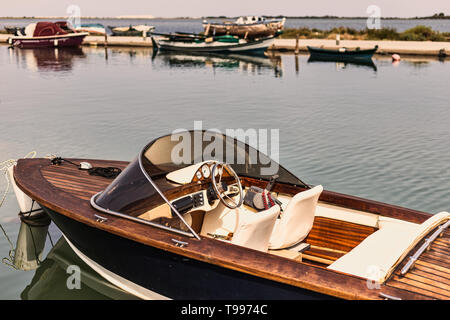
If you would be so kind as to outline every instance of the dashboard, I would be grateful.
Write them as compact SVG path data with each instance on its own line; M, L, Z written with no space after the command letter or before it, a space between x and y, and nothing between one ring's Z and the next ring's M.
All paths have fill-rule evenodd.
M192 165L186 167L169 173L166 175L166 179L172 182L183 185L188 184L194 182L203 182L206 180L211 179L211 175L212 169L216 162L209 160ZM221 173L222 168L220 166L216 175ZM225 176L228 174L224 171Z

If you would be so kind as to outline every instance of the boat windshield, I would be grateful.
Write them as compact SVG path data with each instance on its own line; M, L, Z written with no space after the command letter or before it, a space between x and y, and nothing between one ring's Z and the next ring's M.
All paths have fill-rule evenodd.
M104 191L93 197L91 202L97 209L110 213L114 212L126 217L132 217L186 231L184 219L173 220L182 217L172 203L186 190L198 187L201 183L200 178L196 179L205 163L210 164L216 161L229 164L239 177L247 177L262 180L269 180L273 175L278 175L277 182L306 187L303 182L266 155L247 144L235 138L229 137L221 133L206 131L183 131L161 137L151 142L144 147L140 154ZM207 171L203 173L204 186L210 181L206 177Z

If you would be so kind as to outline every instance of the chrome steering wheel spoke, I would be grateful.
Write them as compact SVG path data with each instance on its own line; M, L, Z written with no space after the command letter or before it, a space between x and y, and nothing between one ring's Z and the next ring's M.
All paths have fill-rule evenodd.
M224 163L216 162L212 168L211 177L213 188L217 196L224 205L231 209L237 208L241 206L243 202L243 192L239 177L232 168L228 164ZM227 190L223 190L222 185L222 179L224 171L225 170L234 178L235 182L231 184L227 185ZM227 193L228 187L235 186L239 189L238 190L239 201L237 202L231 197ZM219 175L219 182L216 181L216 173L219 167L221 168Z

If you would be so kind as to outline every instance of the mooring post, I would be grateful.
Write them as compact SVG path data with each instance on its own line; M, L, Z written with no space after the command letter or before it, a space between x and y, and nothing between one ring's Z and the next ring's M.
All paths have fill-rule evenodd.
M336 45L339 46L340 42L340 34L336 34Z
M299 34L297 34L296 37L295 51L295 55L298 55L299 51Z
M107 34L105 30L104 41L104 46L107 47L108 43Z

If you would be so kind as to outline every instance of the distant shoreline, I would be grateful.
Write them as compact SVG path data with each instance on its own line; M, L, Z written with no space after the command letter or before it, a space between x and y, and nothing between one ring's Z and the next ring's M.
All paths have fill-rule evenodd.
M185 20L213 19L237 19L238 17L215 16L195 17L149 17L95 17L85 16L80 19L111 20L178 20L182 19ZM328 16L329 15L321 16L289 16L273 15L275 16L264 15L264 17L271 18L281 18L285 17L287 19L309 19L314 20L318 19L341 20L358 20L367 19L370 18L366 16L360 17L350 17ZM450 16L439 16L435 15L433 16L400 18L402 17L381 17L381 20L446 20L450 19ZM0 19L22 20L23 19L67 19L67 16L55 17L57 16L34 16L26 17L28 16L18 17L0 17Z

